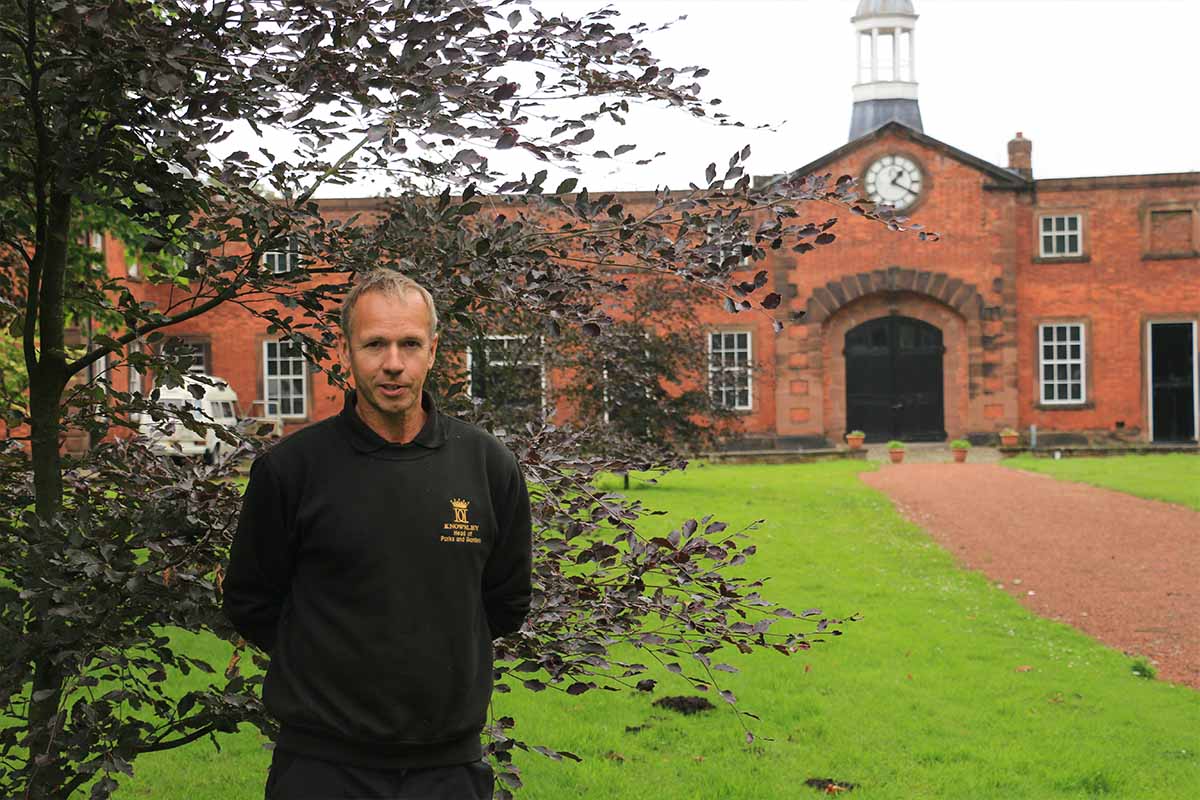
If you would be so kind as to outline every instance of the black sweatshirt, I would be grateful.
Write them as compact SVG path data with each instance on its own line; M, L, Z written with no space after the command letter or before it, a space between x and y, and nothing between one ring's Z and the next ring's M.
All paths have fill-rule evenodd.
M281 722L279 749L357 766L383 768L450 765L482 758L480 738L492 689L492 639L517 630L530 609L531 523L526 485L514 456L491 434L437 412L427 394L422 398L428 420L412 443L391 445L359 419L351 392L341 413L289 436L254 462L223 587L225 613L242 636L272 656L263 691L265 708Z

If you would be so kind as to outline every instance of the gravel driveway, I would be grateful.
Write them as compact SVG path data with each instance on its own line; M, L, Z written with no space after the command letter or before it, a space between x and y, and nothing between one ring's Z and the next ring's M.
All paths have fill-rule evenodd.
M970 462L887 465L861 479L890 496L905 517L925 529L965 567L979 570L1039 615L1070 624L1112 647L1151 659L1161 678L1200 688L1200 511L991 464Z

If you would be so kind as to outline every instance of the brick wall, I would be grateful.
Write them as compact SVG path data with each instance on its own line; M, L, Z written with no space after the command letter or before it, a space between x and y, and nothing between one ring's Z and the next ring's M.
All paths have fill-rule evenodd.
M801 256L787 249L772 250L743 277L763 268L786 301L777 313L806 312L806 320L775 334L770 315L756 311L729 315L716 297L699 308L698 338L718 329L750 333L755 365L752 409L740 414L740 435L752 439L796 437L840 441L846 426L844 336L854 325L889 314L909 316L940 328L945 346L943 388L946 432L952 437L993 433L1004 427L1037 424L1042 431L1147 438L1146 324L1151 321L1200 321L1200 258L1194 249L1200 238L1200 174L1039 181L1017 187L989 166L928 139L892 127L848 147L819 171L862 176L869 164L885 154L901 154L918 163L924 175L922 197L910 211L913 220L942 235L939 242L921 242L913 232L896 232L833 206L811 202L800 208L802 220L820 222L837 215L836 242ZM262 360L266 325L239 307L228 305L169 331L170 335L199 337L211 341L212 372L231 382L246 411L262 414ZM1041 322L1077 320L1087 328L1087 400L1076 407L1047 407L1039 402L1037 331ZM1038 219L1045 213L1080 215L1083 252L1070 258L1044 258L1039 252ZM342 397L320 374L310 375L308 417L287 423L288 431L339 411ZM616 199L633 212L653 202L649 193L622 193ZM369 208L369 201L336 201L327 212L335 216ZM147 287L142 292L165 308L167 290Z
M1149 416L1146 326L1150 322L1200 322L1200 260L1195 253L1183 258L1154 258L1147 217L1154 209L1200 205L1200 175L1146 176L1038 181L1036 203L1028 206L1024 229L1034 231L1040 214L1070 212L1082 215L1084 222L1083 254L1080 258L1048 259L1039 257L1035 236L1028 236L1018 268L1018 325L1020 416L1021 428L1034 424L1045 433L1074 432L1091 439L1114 438L1148 441ZM1038 330L1042 322L1077 321L1087 330L1087 397L1085 402L1066 407L1047 406L1040 401ZM1200 353L1194 355L1193 368L1200 363Z

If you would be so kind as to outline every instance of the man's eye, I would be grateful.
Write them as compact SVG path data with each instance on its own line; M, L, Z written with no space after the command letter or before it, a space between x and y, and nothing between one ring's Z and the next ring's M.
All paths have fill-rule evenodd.
M377 341L371 341L366 344L366 348L374 348L376 349L381 346L382 343Z

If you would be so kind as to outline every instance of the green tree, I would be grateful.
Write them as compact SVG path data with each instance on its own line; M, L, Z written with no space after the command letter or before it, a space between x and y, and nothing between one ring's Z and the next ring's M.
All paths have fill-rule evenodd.
M728 241L744 242L756 261L772 246L804 251L832 240L829 222L802 223L796 204L807 199L853 204L853 181L817 176L752 188L737 152L722 175L710 164L702 188L658 196L651 213L634 217L609 195L594 197L568 179L549 192L548 169L608 155L587 144L606 121L622 121L635 100L655 102L727 125L698 94L702 69L661 65L640 42L643 26L620 27L611 8L574 18L541 14L521 0L73 0L14 0L0 7L0 295L23 363L0 461L0 795L65 798L90 786L92 798L107 798L140 754L184 745L246 723L273 732L259 700L260 677L231 662L223 673L170 645L168 628L232 636L220 613L220 577L240 499L219 469L163 461L136 438L105 436L140 413L202 429L204 422L160 406L154 398L114 390L106 376L125 366L154 371L159 384L179 383L182 364L160 350L128 351L134 341L156 345L176 324L237 303L298 343L336 380L345 377L325 359L336 340L336 307L357 270L403 268L438 296L449 328L477 331L481 313L509 313L595 334L607 324L613 281L573 256L587 252L595 264L625 258L646 271L708 287L737 312L758 296L732 284L741 256L724 256ZM758 598L755 583L723 576L753 550L712 521L685 520L671 536L647 541L635 532L641 505L594 490L594 474L628 468L627 457L581 453L578 433L542 424L514 430L509 439L535 489L539 601L525 629L497 645L500 692L516 682L533 691L564 682L571 694L626 682L645 667L606 660L609 644L629 637L661 659L694 658L708 683L709 654L724 646L792 650L810 643L799 630L772 635L770 621L791 614ZM348 183L365 172L391 176L397 193L377 220L330 221L312 199L322 186ZM142 255L144 284L109 275L85 256L85 234L101 224ZM518 786L510 720L496 720L489 749L507 786ZM492 150L520 150L548 165L531 176L506 178L485 155ZM88 429L99 444L79 459L60 454L60 437L70 426ZM296 241L304 264L284 275L263 267L263 255ZM194 670L214 675L208 688L173 697L169 677ZM217 159L214 149L239 125L254 133L247 148ZM639 637L638 621L650 613L678 621L675 631ZM81 350L69 346L67 328L89 319L93 333ZM273 149L271 131L287 132L300 143L293 153ZM648 592L650 574L684 593ZM768 292L760 304L775 309L779 297Z

